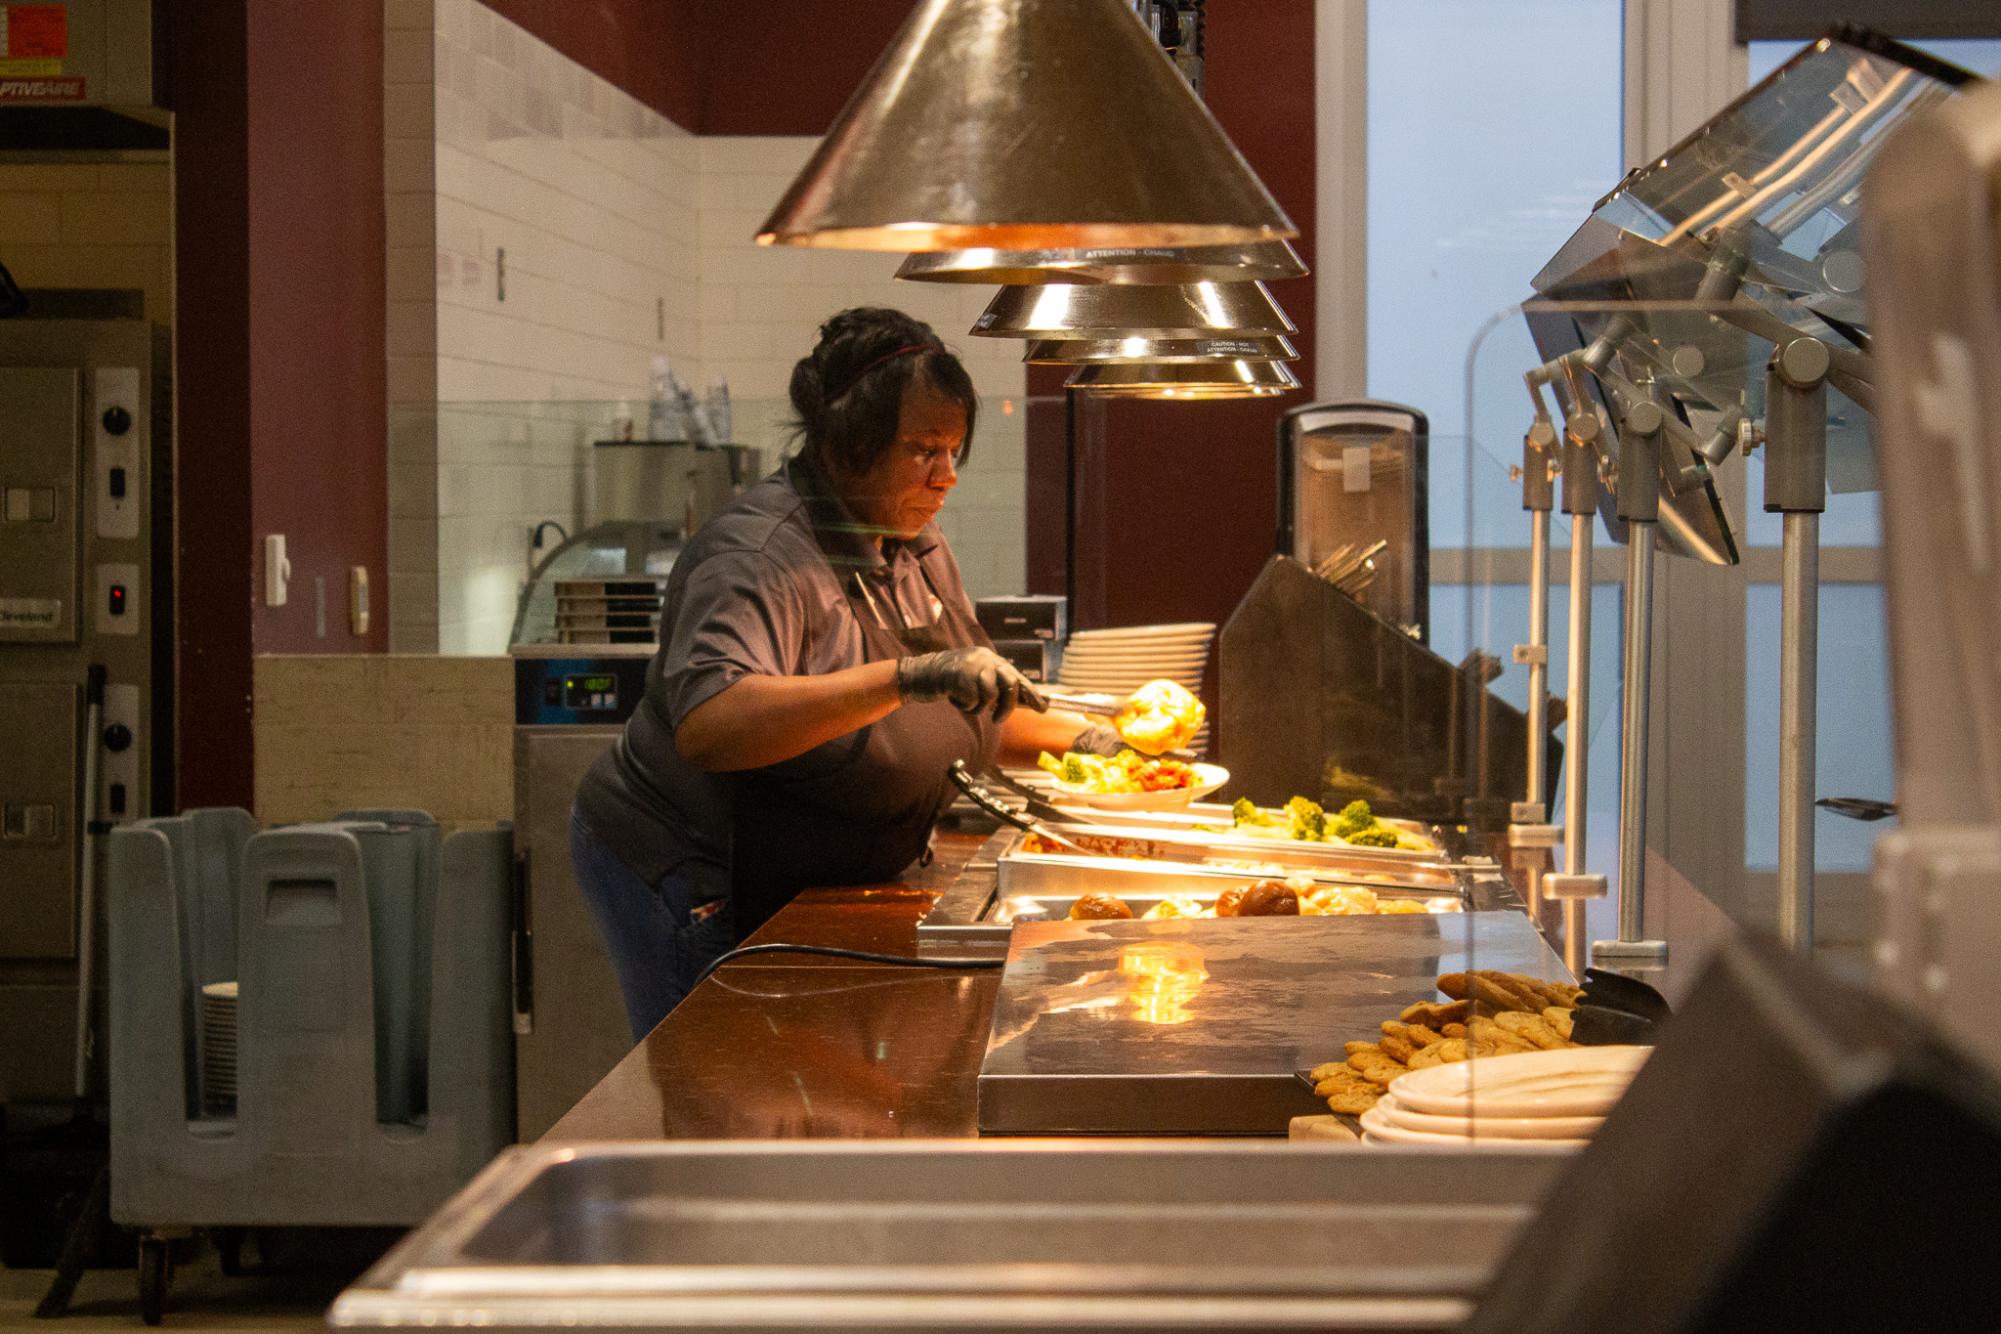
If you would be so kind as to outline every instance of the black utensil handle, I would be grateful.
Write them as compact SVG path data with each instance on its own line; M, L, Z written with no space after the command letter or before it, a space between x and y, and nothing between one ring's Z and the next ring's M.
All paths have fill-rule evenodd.
M1584 979L1584 1004L1623 1012L1653 1023L1664 1022L1671 1017L1672 1011L1667 999L1651 985L1625 975L1594 967L1587 967Z
M1652 1020L1624 1011L1585 1003L1573 1010L1571 1040L1582 1046L1629 1045L1656 1045L1658 1038L1658 1025Z
M1037 832L1033 823L996 800L978 781L960 760L954 760L947 772L951 780L965 796L984 811L1007 824L1027 832Z

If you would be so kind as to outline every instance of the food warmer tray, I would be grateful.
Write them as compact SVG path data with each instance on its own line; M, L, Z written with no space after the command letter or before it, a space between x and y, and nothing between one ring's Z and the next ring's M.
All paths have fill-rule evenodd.
M1080 821L1094 825L1115 825L1126 829L1197 834L1233 847L1267 848L1288 843L1292 840L1236 835L1232 805L1199 802L1177 809L1151 811L1101 809L1081 803L1058 788L1048 774L1038 771L1008 770L1008 775L1020 783L1038 790L1051 804L1074 813ZM1447 849L1445 854L1396 849L1365 849L1336 844L1317 845L1333 851L1363 852L1390 859L1435 859L1456 850L1457 831L1417 821L1382 817L1379 823L1430 839Z
M1086 893L1115 893L1139 915L1172 895L1212 902L1223 889L1265 876L1266 872L1188 861L1022 852L1023 832L1004 827L990 838L917 925L918 953L974 956L1003 953L1015 922L1064 919L1077 898ZM1186 832L1176 836L1190 852L1234 861L1245 852L1277 855L1243 857L1307 873L1323 883L1361 885L1381 897L1456 898L1469 911L1523 911L1521 902L1497 864L1486 859L1448 860L1380 855L1383 851L1273 842L1224 839ZM1136 837L1160 842L1166 835L1132 826L1054 825L1070 838Z
M327 1317L335 1331L455 1327L515 1334L547 1330L728 1329L739 1334L796 1334L801 1328L971 1334L1018 1330L1456 1330L1566 1163L1545 1156L1221 1142L933 1141L788 1141L536 1144L507 1151L337 1299Z
M1447 916L1316 916L1283 921L1253 918L1022 923L1014 930L978 1082L978 1126L982 1134L1284 1135L1292 1116L1324 1113L1326 1107L1298 1082L1293 1072L1341 1056L1345 1041L1378 1037L1380 1024L1418 1000L1437 1000L1436 980L1442 973L1489 968L1567 981L1570 976L1525 916L1515 912L1478 912Z

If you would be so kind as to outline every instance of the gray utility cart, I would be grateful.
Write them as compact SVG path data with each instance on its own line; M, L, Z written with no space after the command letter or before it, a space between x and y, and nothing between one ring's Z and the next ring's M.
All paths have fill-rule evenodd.
M243 810L209 809L122 826L108 835L112 1219L141 1232L139 1282L145 1320L159 1322L169 1280L169 1240L199 1227L214 1230L228 1269L246 1227L288 1225L382 1226L418 1224L513 1139L514 1122L509 996L512 833L506 826L445 835L426 814L406 811L348 811L331 822L260 831Z

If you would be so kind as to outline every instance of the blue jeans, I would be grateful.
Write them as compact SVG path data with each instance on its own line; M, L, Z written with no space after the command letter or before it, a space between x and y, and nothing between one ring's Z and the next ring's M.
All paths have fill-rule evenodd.
M687 994L705 967L735 945L733 915L726 900L697 912L692 902L693 881L672 871L653 884L628 868L573 811L570 824L572 860L577 882L616 975L635 1042L644 1038Z

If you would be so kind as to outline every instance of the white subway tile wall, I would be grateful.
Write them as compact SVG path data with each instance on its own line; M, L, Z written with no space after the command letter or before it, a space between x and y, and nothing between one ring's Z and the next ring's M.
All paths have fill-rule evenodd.
M812 137L695 137L474 0L385 0L385 161L390 233L388 347L392 407L391 635L394 650L486 655L504 651L535 525L552 519L573 533L589 519L590 441L614 434L622 417L644 428L652 358L663 353L698 394L717 376L729 382L738 440L760 446L773 464L784 441L789 372L829 313L856 304L894 304L932 323L965 357L986 404L975 460L942 520L974 592L1020 591L1024 567L1024 377L1018 342L964 337L989 291L892 282L900 256L757 248L751 235L814 148ZM429 502L437 522L428 542L416 510Z
M439 648L438 368L436 276L439 270L436 216L433 0L385 0L384 67L386 330L390 525L387 582L390 649L399 653L432 653Z

